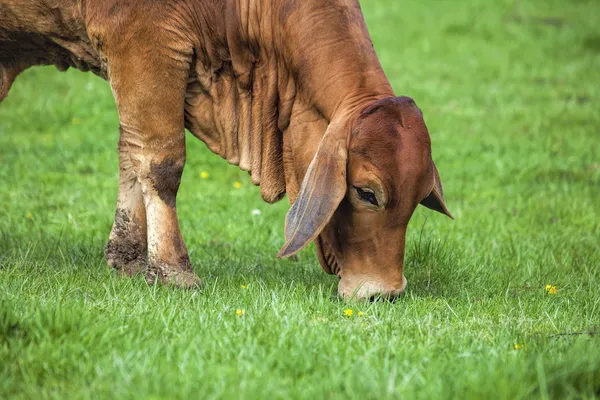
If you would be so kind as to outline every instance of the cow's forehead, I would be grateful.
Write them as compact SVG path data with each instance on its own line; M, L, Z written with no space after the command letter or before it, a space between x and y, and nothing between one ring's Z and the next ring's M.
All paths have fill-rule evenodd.
M399 111L392 109L383 109L362 119L353 130L349 148L351 157L363 157L376 166L383 168L400 167L408 163L408 167L416 167L424 161L430 155L431 147L429 135L422 118L410 118L407 124L407 118L403 122Z

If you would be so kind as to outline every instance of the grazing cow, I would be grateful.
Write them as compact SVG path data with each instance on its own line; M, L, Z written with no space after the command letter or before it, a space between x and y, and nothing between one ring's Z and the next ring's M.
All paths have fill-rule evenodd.
M119 160L120 172L116 215L105 253L110 266L129 275L143 270L150 284L156 280L188 288L201 282L194 272L179 228L175 203L186 156L184 127L205 143L210 150L249 173L266 203L276 202L287 192L292 206L286 218L285 243L278 256L288 258L314 240L322 269L341 278L338 291L342 297L368 298L377 295L393 298L406 288L403 270L406 226L418 203L450 216L445 204L440 179L431 157L430 138L420 110L409 97L396 97L378 61L357 0L0 0L0 101L6 96L13 80L22 70L35 65L55 65L62 70L72 67L95 73L110 82L120 118Z

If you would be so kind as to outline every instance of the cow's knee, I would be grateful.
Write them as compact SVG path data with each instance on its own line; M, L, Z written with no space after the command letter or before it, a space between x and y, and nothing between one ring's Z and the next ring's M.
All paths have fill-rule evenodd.
M180 184L185 162L185 157L181 155L175 155L156 159L150 160L147 176L147 190L154 191L163 203L171 208L175 208L177 192Z

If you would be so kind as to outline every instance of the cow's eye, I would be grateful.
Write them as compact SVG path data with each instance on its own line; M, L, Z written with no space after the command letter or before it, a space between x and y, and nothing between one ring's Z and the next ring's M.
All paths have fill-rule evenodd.
M367 189L355 188L360 199L364 201L368 202L376 206L380 205L379 204L375 195L370 189Z

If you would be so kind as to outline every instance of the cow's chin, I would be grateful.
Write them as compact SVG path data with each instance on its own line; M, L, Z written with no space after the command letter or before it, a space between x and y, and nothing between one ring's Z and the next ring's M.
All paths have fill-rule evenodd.
M329 274L334 274L339 276L340 269L337 260L331 247L323 237L323 235L319 235L315 241L316 252L320 264L324 271Z

